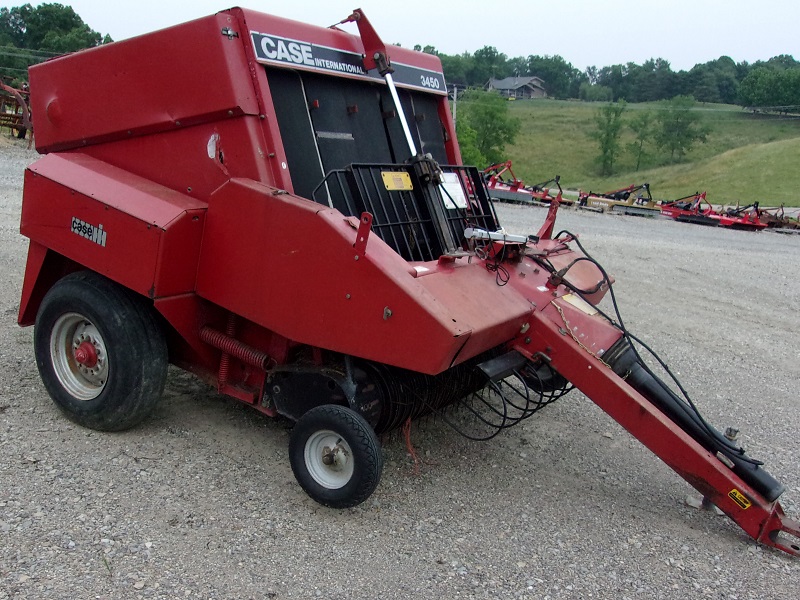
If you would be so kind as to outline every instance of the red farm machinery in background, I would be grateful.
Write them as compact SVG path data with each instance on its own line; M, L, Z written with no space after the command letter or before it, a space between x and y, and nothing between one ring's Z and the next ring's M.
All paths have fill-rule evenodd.
M563 198L559 176L532 186L526 186L523 181L517 178L512 170L512 164L510 160L503 163L498 163L490 166L483 170L487 188L492 199L505 202L518 203L549 204L554 200L558 200L560 204L573 205L573 200ZM550 184L554 184L558 189L557 195L553 196L550 192Z
M29 90L24 86L20 89L15 88L8 84L3 82L3 79L11 80L8 78L0 76L0 129L5 128L10 129L15 136L20 139L24 139L29 131L33 130L31 115L29 108Z
M302 24L247 10L231 9L183 25L49 61L30 68L37 150L44 156L26 170L21 229L30 242L18 323L34 326L34 351L44 385L59 408L76 423L100 430L128 429L148 417L164 389L168 361L188 370L257 411L294 420L288 456L298 483L316 501L339 509L363 502L378 486L383 461L378 436L434 413L472 437L485 440L536 412L575 385L758 541L798 556L800 526L785 516L777 499L785 489L760 464L709 424L642 361L632 335L597 306L613 281L569 232L552 235L559 203L553 202L537 234L513 237L502 230L480 170L462 165L438 57L401 48L387 49L359 9L342 22L355 22L360 35Z
M585 192L579 191L578 207L593 209L605 212L610 212L640 216L658 216L660 212L660 207L652 198L649 183L639 184L633 184L627 187L605 193Z
M768 223L762 220L758 202L744 207L729 208L720 212L714 209L712 205L706 200L706 192L697 193L661 205L661 214L678 221L709 226L718 226L733 229L759 231L768 227Z

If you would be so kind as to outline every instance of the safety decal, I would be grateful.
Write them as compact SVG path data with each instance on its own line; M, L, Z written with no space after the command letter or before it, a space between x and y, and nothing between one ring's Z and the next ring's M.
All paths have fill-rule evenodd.
M744 510L748 509L752 504L750 500L743 494L734 488L727 494L731 499Z

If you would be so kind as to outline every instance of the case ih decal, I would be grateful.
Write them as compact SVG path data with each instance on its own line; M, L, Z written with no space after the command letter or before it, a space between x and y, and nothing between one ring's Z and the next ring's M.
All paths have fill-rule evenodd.
M368 71L364 69L362 55L355 53L273 35L255 32L250 32L258 62L272 64L336 75L344 74L382 82L383 78L374 70ZM399 63L393 62L395 84L400 86L426 90L433 93L446 94L446 86L443 74Z

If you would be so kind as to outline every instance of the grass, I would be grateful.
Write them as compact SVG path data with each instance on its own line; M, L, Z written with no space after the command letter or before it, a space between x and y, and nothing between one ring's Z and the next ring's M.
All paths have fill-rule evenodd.
M636 173L633 155L626 151L620 156L614 177L599 177L594 160L597 154L596 142L586 134L594 129L593 117L599 104L571 101L533 100L510 103L511 114L521 120L521 130L515 143L506 148L508 157L513 161L515 174L528 183L535 183L561 174L562 187L606 191L637 183L649 182L656 198L673 199L706 189L710 201L716 204L748 203L758 199L764 206L800 206L800 170L797 165L800 154L800 119L750 114L735 106L710 104L696 106L711 129L706 143L697 145L680 164L665 164L665 156L655 156ZM636 110L655 109L657 104L629 104L626 116ZM625 130L622 141L623 146L634 139L632 133Z

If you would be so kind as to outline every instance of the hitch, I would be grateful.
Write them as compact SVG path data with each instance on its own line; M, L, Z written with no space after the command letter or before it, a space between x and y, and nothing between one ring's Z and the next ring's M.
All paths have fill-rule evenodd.
M725 455L734 463L733 469L718 457L710 438L722 435L715 430L711 433L687 416L674 393L666 393L664 384L646 373L639 363L632 360L627 340L623 337L600 357L592 355L572 337L561 333L564 327L564 313L569 313L570 326L579 330L588 328L590 316L554 299L544 310L534 312L530 330L526 335L537 340L532 344L518 343L513 347L525 355L531 346L547 348L552 367L561 374L678 474L740 526L754 540L795 556L800 556L800 523L787 517L777 499L784 487L753 461L748 462L744 453L729 452Z

